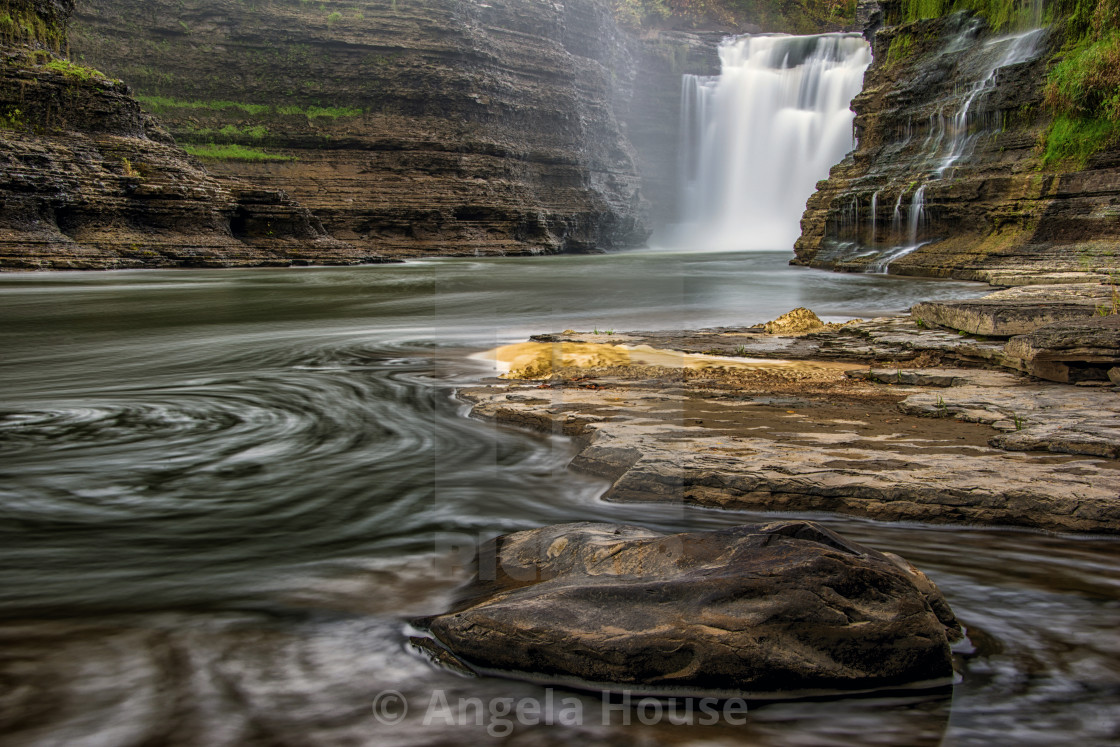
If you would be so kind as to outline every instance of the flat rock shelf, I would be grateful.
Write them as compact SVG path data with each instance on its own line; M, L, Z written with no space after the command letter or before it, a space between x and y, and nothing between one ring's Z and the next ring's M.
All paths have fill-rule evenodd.
M458 396L474 404L474 417L574 438L580 449L571 466L611 480L605 500L674 502L729 509L777 511L833 511L883 520L1018 526L1062 532L1116 533L1120 518L1120 399L1108 381L1092 387L1045 382L1003 367L1005 341L982 340L926 327L906 318L884 318L829 328L799 336L765 335L754 329L723 328L689 333L568 334L538 337L562 350L564 345L593 343L630 349L647 346L680 351L697 365L643 365L639 362L583 367L559 365L542 379L501 381L461 390Z

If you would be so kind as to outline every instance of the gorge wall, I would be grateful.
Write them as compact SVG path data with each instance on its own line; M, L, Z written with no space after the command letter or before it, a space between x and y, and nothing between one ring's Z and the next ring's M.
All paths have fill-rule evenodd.
M1082 169L1044 163L1040 142L1052 118L1042 101L1047 72L1065 43L1062 25L1031 32L995 34L981 18L962 12L904 24L900 1L882 3L866 34L873 44L874 62L866 74L864 90L853 102L858 145L808 201L794 263L841 270L889 269L890 273L951 277L1012 284L1062 279L1061 272L1108 276L1120 268L1120 151L1108 148L1094 155Z
M371 253L397 256L595 251L642 244L651 231L649 195L661 206L672 202L680 77L683 72L715 72L718 36L677 32L640 36L618 29L606 0L568 0L562 4L529 0L353 0L348 2L293 0L85 0L73 28L73 55L130 82L142 102L210 171L288 193L318 217L331 235Z
M66 44L65 21L73 6L68 0L29 0L8 3L0 63L0 144L0 269L97 269L154 266L214 266L307 263L356 263L365 259L360 251L329 238L315 219L282 193L237 182L219 182L176 146L167 133L139 108L126 85L97 71L71 63L59 55Z

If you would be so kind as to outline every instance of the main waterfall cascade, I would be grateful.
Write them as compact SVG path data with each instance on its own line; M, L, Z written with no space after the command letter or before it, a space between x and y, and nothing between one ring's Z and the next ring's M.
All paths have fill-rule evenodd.
M817 182L852 149L854 143L851 99L861 90L864 72L871 63L870 45L858 34L828 34L815 36L758 35L726 39L720 47L721 72L719 76L685 75L682 88L680 169L682 185L680 225L675 226L670 242L683 248L709 250L785 250L798 239L800 218Z

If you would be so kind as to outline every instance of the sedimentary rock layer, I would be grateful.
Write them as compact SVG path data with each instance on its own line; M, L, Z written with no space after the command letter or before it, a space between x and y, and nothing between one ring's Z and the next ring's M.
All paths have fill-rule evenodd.
M289 265L293 262L354 263L367 259L359 250L328 238L318 222L283 193L232 182L220 183L173 143L169 135L144 113L123 83L59 57L38 38L12 39L0 52L0 143L0 269L64 268L81 269L169 266ZM69 8L56 2L23 9L36 11L43 26L42 38L64 42L60 24Z
M618 29L606 1L578 0L557 4L523 0L456 0L317 2L294 0L88 0L73 31L78 55L133 84L178 140L205 156L232 142L255 152L239 158L217 157L205 162L213 171L286 191L314 212L332 235L370 251L407 255L589 251L642 244L649 232L649 212L637 166L645 163L653 193L669 192L680 72L708 72L715 65L714 46L682 33L642 42ZM633 117L635 149L619 116Z
M1005 340L978 340L923 326L910 319L878 319L793 337L729 328L684 332L541 336L572 343L658 347L706 353L699 365L653 366L633 362L554 369L544 382L514 381L462 390L476 417L575 438L581 447L571 466L612 481L606 500L678 502L733 509L842 512L881 519L1013 525L1061 531L1116 532L1120 513L1120 402L1107 381L1088 380L1085 387L1039 381L1012 371L979 369L977 365L1012 365ZM1115 345L1113 317L1096 317L1098 345ZM930 367L938 361L956 361L972 367ZM714 360L721 351L729 358L725 367ZM757 358L798 359L794 364Z
M1059 271L1103 275L1120 267L1120 213L1120 153L1101 152L1082 170L1072 171L1057 164L1043 165L1039 142L1050 121L1041 99L1049 63L1064 41L1060 28L1017 34L996 34L982 21L965 13L901 24L901 4L892 0L883 3L878 18L886 24L867 33L873 44L874 62L866 74L864 90L854 101L858 145L808 202L796 251L798 264L857 271L890 261L890 273L987 280L998 284L1046 281Z

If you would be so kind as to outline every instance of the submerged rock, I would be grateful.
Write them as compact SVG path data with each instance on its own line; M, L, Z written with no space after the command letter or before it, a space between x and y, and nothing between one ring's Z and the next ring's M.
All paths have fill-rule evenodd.
M947 682L953 674L949 644L962 633L945 599L928 578L902 558L857 545L810 521L785 521L716 531L665 535L640 527L593 523L565 524L503 536L479 551L479 570L457 610L422 621L437 641L470 670L502 673L533 680L558 680L607 688L620 687L665 693L697 691L771 697Z

